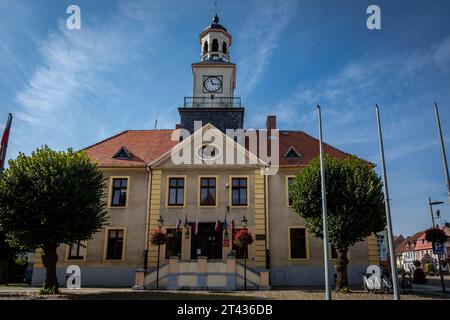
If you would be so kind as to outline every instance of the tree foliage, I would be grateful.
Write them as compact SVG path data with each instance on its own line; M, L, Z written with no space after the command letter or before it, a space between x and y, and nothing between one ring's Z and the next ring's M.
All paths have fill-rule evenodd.
M425 239L429 242L436 243L440 243L442 244L446 242L448 238L445 232L442 230L438 228L430 228L425 231Z
M384 203L384 197L382 191L382 182L380 178L368 163L355 157L349 157L345 159L332 158L327 156L325 160L325 168L327 201L329 242L338 254L338 277L343 276L342 286L346 286L347 279L346 268L348 263L347 256L348 248L375 233L384 229L386 222ZM304 218L307 229L317 237L323 238L323 229L320 160L317 156L297 175L290 189L289 195L292 200L292 206L297 214Z
M343 160L329 157L325 157L325 162L328 222L329 240L335 249L345 249L363 240L375 232L383 231L386 221L381 179L376 173L365 161L352 157ZM320 162L317 157L297 176L290 188L290 196L292 200L292 206L297 213L305 219L307 229L318 237L323 239L322 208Z
M84 152L75 152L70 149L66 152L56 152L45 146L33 152L30 156L20 153L17 159L9 161L9 168L4 171L0 184L0 223L7 236L24 248L31 250L41 247L44 251L43 262L47 269L47 277L49 272L47 266L56 267L57 256L55 248L64 243L70 244L80 240L87 240L107 223L105 207L105 180L103 175ZM56 281L52 274L50 281ZM57 287L57 282L50 284Z

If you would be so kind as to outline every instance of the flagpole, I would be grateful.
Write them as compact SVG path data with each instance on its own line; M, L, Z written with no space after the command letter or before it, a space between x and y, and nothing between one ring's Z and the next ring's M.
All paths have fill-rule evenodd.
M447 161L445 146L443 138L442 130L441 126L439 113L437 104L436 101L434 106L436 119L438 131L441 148L442 158L444 169L444 171L446 182L448 196L450 199L450 184L449 171Z
M390 203L388 189L387 180L387 176L385 164L384 150L380 118L379 109L378 105L376 103L376 112L378 129L378 133L380 149L382 169L383 179L383 183L385 202L386 217L387 221L388 241L389 247L390 261L392 276L393 292L395 300L400 300L400 297L398 289L398 280L397 269L395 261L396 257L393 239L393 231L391 219L390 207Z
M330 266L329 257L328 233L327 212L326 188L325 181L325 169L323 151L322 121L321 116L321 110L319 105L317 105L317 109L319 124L320 157L321 177L322 206L323 216L323 235L324 257L325 281L325 296L326 300L332 300L331 291L329 273Z
M0 176L1 178L4 168L4 167L6 160L6 154L9 137L10 133L10 130L12 122L12 115L13 114L9 113L6 127L5 128L2 138L0 148L1 148L0 153Z

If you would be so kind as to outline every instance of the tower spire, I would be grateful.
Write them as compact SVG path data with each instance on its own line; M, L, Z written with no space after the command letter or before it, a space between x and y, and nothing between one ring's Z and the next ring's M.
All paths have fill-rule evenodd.
M214 7L215 15L216 17L219 15L217 15L220 10L219 8L218 1L219 0L215 0L214 3Z

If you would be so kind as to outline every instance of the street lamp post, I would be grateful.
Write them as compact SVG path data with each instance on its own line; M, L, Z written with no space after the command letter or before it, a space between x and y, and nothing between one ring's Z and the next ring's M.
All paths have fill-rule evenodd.
M160 239L158 242L157 259L157 273L156 278L157 276L156 283L156 290L159 290L159 274L160 256ZM160 232L163 225L164 221L161 215L160 218L158 220L158 226Z
M439 139L441 147L442 159L444 170L445 180L447 188L447 194L450 199L450 183L449 172L446 153L445 147L442 130L440 120L440 119L437 102L434 106L435 112L436 121L439 137Z
M244 247L244 291L248 290L247 289L247 272L246 263L248 247L248 246L247 242ZM247 223L248 221L244 214L242 221L242 225L245 231L247 231Z
M437 205L445 203L442 201L433 201L432 202L431 197L429 197L429 204L432 221L432 225L434 229L436 227L435 222L435 215L433 211L433 205ZM439 271L442 289L442 292L445 293L446 291L445 284L443 276L441 259L441 255L439 253L438 255L438 259ZM438 209L437 214L439 211Z

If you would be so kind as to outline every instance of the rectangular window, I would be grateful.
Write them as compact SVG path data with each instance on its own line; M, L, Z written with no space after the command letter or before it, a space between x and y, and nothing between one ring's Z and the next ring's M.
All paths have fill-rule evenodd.
M306 233L306 229L304 228L290 228L289 230L290 244L290 259L306 259L307 257L307 252Z
M288 206L292 206L292 200L289 195L289 188L292 183L293 183L294 179L294 177L287 177L287 186L286 190L287 194L287 198Z
M126 206L127 198L128 182L128 178L113 178L112 181L112 190L111 203L111 207L124 207Z
M184 177L180 178L169 178L168 185L169 183L168 190L168 206L183 206L184 204L184 195L185 181Z
M247 178L232 178L232 205L235 206L247 206L248 202L247 196L248 184Z
M233 229L232 234L232 250L234 250L236 254L236 259L244 259L245 257L245 253L247 253L247 259L248 257L248 246L247 248L241 247L236 245L234 239L235 239L235 235L242 229Z
M169 258L173 256L177 256L181 258L182 238L182 232L181 230L173 229L167 229L167 232L168 240L166 244L166 258Z
M123 258L124 240L124 229L109 229L108 232L107 249L106 260L120 260Z
M201 178L200 181L200 206L215 206L216 204L216 178L211 178L207 177L209 178Z
M67 259L70 260L84 260L86 253L86 245L87 245L86 241L78 241L69 245L69 250Z

